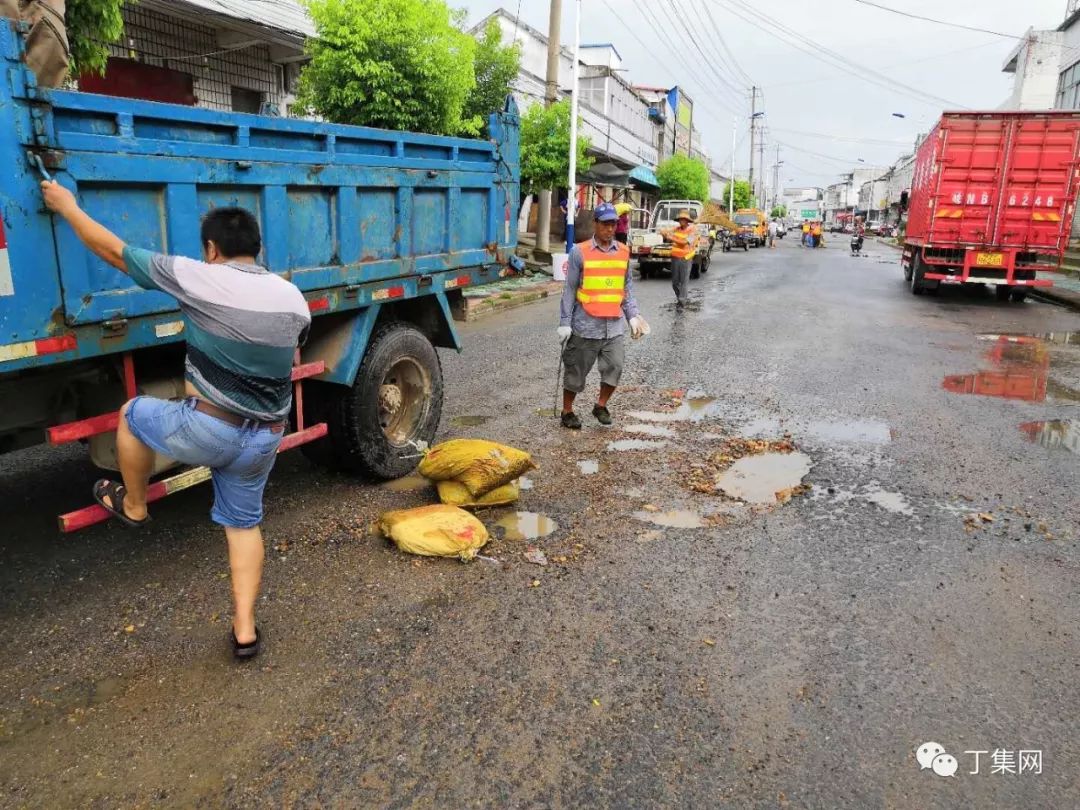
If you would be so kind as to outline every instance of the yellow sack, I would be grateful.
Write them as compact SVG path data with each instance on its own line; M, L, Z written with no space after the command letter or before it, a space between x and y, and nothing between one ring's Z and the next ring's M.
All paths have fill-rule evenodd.
M514 448L485 440L473 439L453 439L434 446L419 464L418 470L421 475L435 481L456 480L464 485L475 499L516 479L536 466L528 453Z
M455 506L443 505L434 505L412 509L387 512L380 517L379 526L384 535L393 541L400 550L417 555L449 557L457 556L463 560L470 560L490 538L485 526L474 516Z
M633 209L633 205L627 202L621 202L614 205L617 215L621 217L625 214L630 213Z
M515 481L497 488L480 497L474 498L462 483L452 480L436 482L439 496L442 503L462 507L490 507L506 505L518 500L520 492L519 483Z

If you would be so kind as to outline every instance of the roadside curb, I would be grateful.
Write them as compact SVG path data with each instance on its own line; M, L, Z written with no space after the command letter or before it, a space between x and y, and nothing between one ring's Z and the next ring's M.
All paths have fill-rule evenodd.
M1053 303L1059 304L1075 311L1080 311L1080 293L1075 292L1054 287L1048 288L1031 288L1028 296Z
M488 315L516 308L562 294L563 282L558 282L546 277L533 283L521 284L511 289L507 289L502 282L474 288L468 291L460 305L454 307L454 320L471 322Z

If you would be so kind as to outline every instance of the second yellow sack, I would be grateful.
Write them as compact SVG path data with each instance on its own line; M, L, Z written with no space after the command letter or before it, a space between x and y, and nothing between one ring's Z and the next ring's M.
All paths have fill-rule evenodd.
M458 481L450 480L436 482L440 501L445 504L468 508L503 506L517 501L520 494L519 483L515 481L497 488L479 497L473 497L469 492L466 486Z
M463 484L475 499L516 479L536 466L527 452L511 447L480 439L454 439L442 443L432 448L420 463L417 471L425 477L435 481L456 480Z
M424 556L459 557L463 560L472 559L489 538L486 528L478 519L458 507L445 505L434 505L412 509L392 511L382 514L379 520L379 529L403 551Z

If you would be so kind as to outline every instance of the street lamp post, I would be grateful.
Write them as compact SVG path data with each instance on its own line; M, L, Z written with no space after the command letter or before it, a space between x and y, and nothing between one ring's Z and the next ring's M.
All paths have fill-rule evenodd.
M576 174L577 130L579 87L580 25L581 15L581 0L575 0L575 29L571 95L569 162L566 225L566 253L570 253L574 245L577 192Z

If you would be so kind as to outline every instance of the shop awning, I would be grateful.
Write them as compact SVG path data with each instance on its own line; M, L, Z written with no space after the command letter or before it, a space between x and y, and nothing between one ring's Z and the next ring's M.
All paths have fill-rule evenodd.
M630 179L628 171L608 162L597 162L586 172L578 172L577 177L578 184L616 188L630 188Z
M647 185L655 188L659 188L659 183L652 169L644 165L639 165L630 171L629 176L630 181L639 185Z

